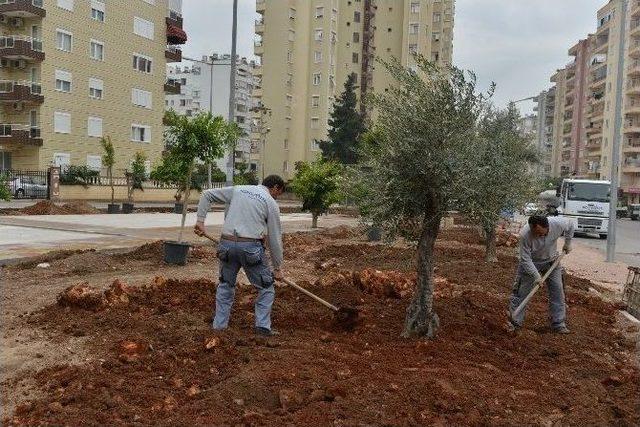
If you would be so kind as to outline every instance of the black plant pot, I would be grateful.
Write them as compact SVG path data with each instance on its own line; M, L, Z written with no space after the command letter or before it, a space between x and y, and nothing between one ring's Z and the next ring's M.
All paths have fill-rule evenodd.
M185 204L181 203L176 202L174 206L174 213L181 214L182 214L183 209L184 205Z
M371 226L367 231L367 237L369 241L380 241L382 237L382 231L380 228Z
M129 214L133 212L134 208L134 204L132 203L123 203L122 206L122 212L125 214Z
M111 214L116 214L120 212L120 204L108 204L108 213Z
M164 244L164 251L165 255L164 258L165 262L169 264L182 265L186 264L190 246L189 244L184 242L166 241Z

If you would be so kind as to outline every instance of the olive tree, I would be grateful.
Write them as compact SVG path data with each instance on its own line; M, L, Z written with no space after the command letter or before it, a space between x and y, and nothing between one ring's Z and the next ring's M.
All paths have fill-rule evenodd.
M131 171L127 171L125 172L127 179L127 196L129 203L133 203L133 198L135 190L144 191L143 187L143 183L147 176L145 164L146 160L145 154L141 151L137 151L131 164Z
M375 144L365 144L361 163L357 166L356 175L362 188L368 189L367 197L360 198L361 210L370 222L381 226L387 239L400 235L417 243L417 290L407 310L403 336L434 337L440 322L433 306L434 245L438 234L441 220L451 203L465 191L462 176L474 173L475 167L471 161L477 122L494 87L486 94L477 92L475 75L452 67L442 68L417 55L415 59L417 66L416 71L404 67L397 58L389 62L382 62L394 81L387 91L373 95L370 102L378 111L376 129L379 134Z
M115 192L113 180L113 168L115 164L115 150L111 139L108 135L105 139L105 137L101 138L100 142L103 149L104 153L102 157L102 164L106 169L110 187L111 187L111 204L114 204L114 198Z
M291 185L293 192L303 200L302 210L311 212L312 216L312 228L317 228L317 223L319 215L326 213L332 204L336 203L340 200L339 181L341 170L340 165L333 161L317 160L311 163L301 162L297 165L297 170Z
M465 185L469 191L459 201L460 210L481 228L485 242L485 261L496 262L496 230L502 211L514 211L525 203L530 196L535 193L536 181L533 168L538 159L537 151L528 138L519 131L520 116L514 105L510 104L505 110L489 109L479 122L476 144L474 144L475 166L473 174L466 175Z

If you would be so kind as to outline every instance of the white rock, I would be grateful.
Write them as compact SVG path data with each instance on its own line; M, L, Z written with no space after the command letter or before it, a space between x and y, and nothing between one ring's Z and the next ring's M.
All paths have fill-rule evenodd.
M41 263L37 265L37 268L49 268L50 266L50 264L48 263Z

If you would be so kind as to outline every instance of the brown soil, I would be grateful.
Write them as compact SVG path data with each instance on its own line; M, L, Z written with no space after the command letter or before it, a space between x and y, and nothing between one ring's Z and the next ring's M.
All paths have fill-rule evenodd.
M64 215L87 214L95 214L100 213L100 211L84 201L72 202L61 205L60 204L56 204L48 200L43 200L32 205L19 209L2 209L2 215Z
M23 327L40 330L61 345L81 335L91 360L77 364L59 364L29 375L42 395L22 403L3 424L126 425L331 425L637 425L640 421L640 376L634 357L634 345L615 328L616 307L584 292L590 282L568 276L566 281L570 335L562 336L551 334L546 323L546 298L543 292L532 301L526 328L515 336L504 332L505 305L516 265L510 248L500 251L497 264L485 264L477 240L465 240L466 230L445 230L437 246L437 272L435 303L442 327L435 340L403 339L400 334L413 283L413 249L358 242L360 237L337 238L323 232L285 236L289 272L295 280L337 305L357 307L361 321L352 333L337 329L330 311L289 287L278 288L272 319L283 335L267 339L252 336L254 289L238 286L230 330L214 335L209 326L217 283L206 279L150 278L139 286L127 286L125 276L118 282L82 283L61 293L60 300L25 318ZM333 259L336 264L318 271L313 264ZM25 376L4 382L3 387L12 388ZM111 283L105 293L90 287ZM214 258L212 249L201 256ZM410 292L388 292L389 287ZM306 280L319 273L319 281Z

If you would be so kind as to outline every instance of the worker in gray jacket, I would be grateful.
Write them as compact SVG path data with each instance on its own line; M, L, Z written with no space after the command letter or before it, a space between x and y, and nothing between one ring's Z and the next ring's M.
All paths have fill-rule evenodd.
M570 219L558 217L548 217L541 215L532 215L520 233L519 254L519 262L517 273L510 300L510 313L515 310L548 270L559 255L557 249L557 239L564 234L564 242L563 251L568 254L571 250L571 242L574 232L574 225ZM566 323L566 310L561 268L559 264L551 273L547 280L549 303L549 314L552 328L555 332L565 334L569 333ZM515 330L521 327L524 320L525 310L521 311L517 317L509 320L510 329Z
M274 280L282 279L281 267L283 259L282 236L279 207L275 200L284 190L284 180L276 175L270 175L263 180L262 185L242 185L204 191L198 204L197 221L194 232L200 236L205 232L204 221L212 203L222 203L226 205L225 218L217 253L220 263L219 283L217 288L215 313L212 327L218 331L227 328L234 298L237 275L241 266L252 284L259 292L255 304L255 330L257 334L269 336L275 334L271 327L271 310L274 299ZM266 235L268 239L273 267L273 273L266 259L264 241Z

